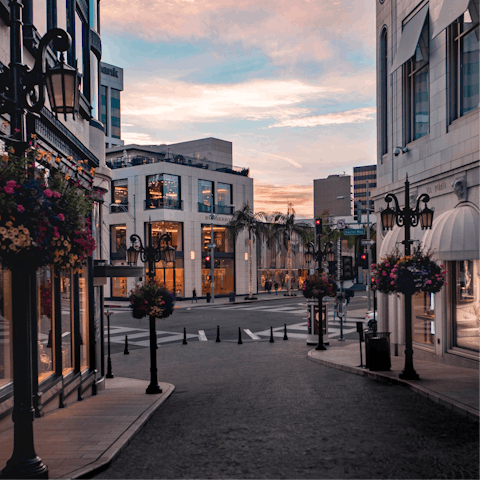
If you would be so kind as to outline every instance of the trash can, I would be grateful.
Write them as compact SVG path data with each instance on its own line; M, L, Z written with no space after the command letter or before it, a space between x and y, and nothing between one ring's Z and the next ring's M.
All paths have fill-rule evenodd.
M236 298L235 292L230 292L229 295L229 302L235 302L235 296Z
M212 293L208 292L206 294L206 299L207 303L210 303L211 301L211 294Z
M390 350L390 332L376 332L375 334L372 332L367 332L365 335L366 363L366 367L370 369L370 371L389 371L391 367Z

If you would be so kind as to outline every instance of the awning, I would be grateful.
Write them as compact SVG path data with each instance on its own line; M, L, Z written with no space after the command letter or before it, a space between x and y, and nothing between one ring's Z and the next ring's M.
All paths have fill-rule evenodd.
M479 259L479 224L480 214L478 209L472 203L464 202L459 204L456 208L447 211L440 215L434 222L431 230L427 231L424 238L424 249L433 251L433 258L437 260L450 261Z
M439 16L435 23L433 32L432 39L438 35L446 28L451 24L459 17L465 13L469 6L470 0L443 0L443 2Z
M427 4L404 26L394 61L390 70L390 75L398 68L411 58L415 53L429 8Z
M379 258L385 257L393 252L393 251L398 250L402 256L404 253L404 244L400 243L404 240L405 227L394 226L393 229L386 234L383 240L380 250ZM419 225L416 227L410 227L410 236L411 240L416 240L421 241L424 233ZM414 247L417 242L413 244Z

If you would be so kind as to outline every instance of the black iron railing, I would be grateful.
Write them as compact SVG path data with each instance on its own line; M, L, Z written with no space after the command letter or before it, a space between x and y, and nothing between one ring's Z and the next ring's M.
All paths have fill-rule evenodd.
M174 200L166 198L160 198L158 199L151 199L145 200L145 210L150 209L157 209L162 208L183 210L183 200Z

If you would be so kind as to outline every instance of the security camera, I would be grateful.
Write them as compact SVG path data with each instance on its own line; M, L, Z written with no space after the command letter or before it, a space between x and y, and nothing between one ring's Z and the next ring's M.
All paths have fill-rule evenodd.
M404 147L402 150L403 153L407 153L411 150L407 147Z
M393 153L394 153L395 156L399 156L401 152L401 149L398 147L396 147Z

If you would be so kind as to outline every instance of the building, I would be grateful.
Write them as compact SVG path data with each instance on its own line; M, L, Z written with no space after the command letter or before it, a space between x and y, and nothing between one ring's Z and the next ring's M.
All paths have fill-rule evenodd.
M100 77L101 81L100 92L100 120L105 128L105 138L106 148L123 145L125 143L121 139L121 105L120 94L123 90L123 69L100 61Z
M130 245L130 235L135 234L140 236L144 245L150 220L154 243L167 231L172 237L172 244L176 251L176 264L165 264L162 260L156 264L156 278L163 282L179 298L192 297L194 288L199 296L210 293L210 270L205 259L210 255L211 231L215 245L214 263L215 295L224 295L234 292L241 294L248 293L248 243L246 234L240 235L235 245L225 226L232 218L233 212L247 202L253 207L253 181L248 175L250 170L232 166L232 142L211 138L175 144L154 146L128 145L107 149L107 163L112 169L112 189L110 210L104 221L110 233L110 245L103 244L113 264L126 264L126 250ZM106 295L116 298L125 298L134 283L123 277L114 277L106 290ZM253 271L253 281L255 286L257 273Z
M419 195L429 194L428 206L435 209L433 227L425 232L418 227L411 229L415 245L434 252L434 259L447 269L447 283L438 294L416 294L412 300L412 323L414 359L428 358L447 363L478 367L479 357L479 192L479 19L478 0L464 1L387 0L376 2L377 72L377 188L374 192L375 211L386 208L385 193L394 193L403 207L407 174L410 185L410 203L413 207ZM404 309L402 300L395 295L379 295L379 329L391 333L392 354L403 355L405 342ZM377 230L378 256L382 257L397 248L403 253L404 228L396 226L388 233Z
M351 191L351 177L347 175L331 175L326 178L314 180L314 217L319 218L322 214L327 213L331 215L351 215L352 210ZM343 195L341 200L336 198Z
M376 188L377 170L377 165L366 165L368 166L353 167L354 195L354 202L360 202L362 209L365 209L367 206L366 185L366 181L370 182L369 183L369 195L371 201L372 195L372 191Z

